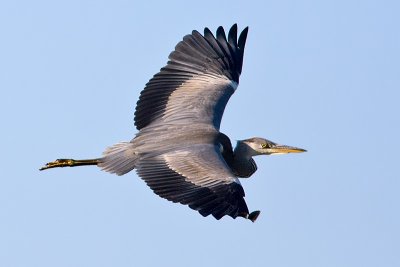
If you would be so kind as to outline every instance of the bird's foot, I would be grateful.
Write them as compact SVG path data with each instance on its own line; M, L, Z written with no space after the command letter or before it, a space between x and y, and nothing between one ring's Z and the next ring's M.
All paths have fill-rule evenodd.
M75 160L71 159L58 159L56 160L48 163L43 167L39 169L40 171L52 168L61 167L71 167L75 165Z

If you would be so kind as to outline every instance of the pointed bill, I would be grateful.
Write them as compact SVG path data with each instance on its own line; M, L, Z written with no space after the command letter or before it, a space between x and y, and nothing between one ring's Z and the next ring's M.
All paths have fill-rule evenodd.
M306 150L301 148L293 147L294 146L280 145L278 144L270 148L269 149L270 153L273 154L279 154L296 153L300 153L308 151Z

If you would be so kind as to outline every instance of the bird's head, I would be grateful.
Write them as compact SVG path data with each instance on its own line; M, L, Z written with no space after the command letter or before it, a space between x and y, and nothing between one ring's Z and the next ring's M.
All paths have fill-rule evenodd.
M255 137L252 138L238 141L238 145L247 150L247 153L251 154L251 156L262 155L273 155L280 154L295 153L299 153L306 152L306 150L304 149L299 148L291 146L283 145L278 144L263 138Z

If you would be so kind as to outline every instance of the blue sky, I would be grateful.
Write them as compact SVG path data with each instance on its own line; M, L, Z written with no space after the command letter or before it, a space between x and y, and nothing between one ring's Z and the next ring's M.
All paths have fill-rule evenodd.
M400 108L400 66L399 1L334 1L201 1L164 1L8 1L0 4L0 79L1 97L0 114L2 123L0 185L0 266L31 266L219 266L400 266L399 164ZM240 29L250 26L240 86L226 108L221 130L233 139L261 136L277 142L306 148L308 152L303 154L256 158L259 170L252 178L242 182L250 210L262 210L257 223L241 220L204 218L189 208L158 198L134 172L118 178L94 167L37 171L44 163L62 157L87 158L100 156L106 146L134 137L133 111L140 92L149 78L164 65L175 44L194 29L201 31L207 25L213 32L220 25L228 28L237 22Z

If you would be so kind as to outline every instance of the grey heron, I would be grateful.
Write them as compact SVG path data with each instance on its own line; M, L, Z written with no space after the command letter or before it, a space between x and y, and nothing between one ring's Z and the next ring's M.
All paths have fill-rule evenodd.
M233 218L243 217L254 222L259 215L259 211L250 212L244 199L245 193L238 178L248 178L258 169L253 156L305 152L306 150L295 147L280 145L266 139L257 137L238 141L234 150L228 137L220 131L220 124L226 104L237 88L242 67L245 44L248 31L248 26L238 36L236 23L230 28L227 38L223 27L218 27L215 37L207 27L203 35L195 30L176 45L175 49L170 55L166 66L153 76L142 91L136 106L134 119L138 133L131 141L118 143L106 149L100 158L83 160L61 159L47 163L41 170L58 167L71 167L87 165L96 165L105 171L119 175L123 175L135 169L137 173L157 195L168 200L186 205L205 216L212 215L218 220L227 215Z

